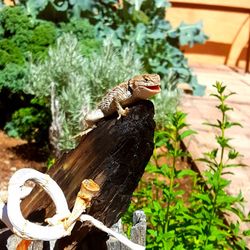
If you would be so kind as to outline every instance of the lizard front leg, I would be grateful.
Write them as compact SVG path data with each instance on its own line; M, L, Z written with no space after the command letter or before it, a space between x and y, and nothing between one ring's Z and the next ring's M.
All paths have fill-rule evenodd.
M125 116L129 113L129 109L127 106L124 110L123 108L119 102L120 101L115 100L115 103L118 114L118 119L117 117L118 121L121 117L121 116Z

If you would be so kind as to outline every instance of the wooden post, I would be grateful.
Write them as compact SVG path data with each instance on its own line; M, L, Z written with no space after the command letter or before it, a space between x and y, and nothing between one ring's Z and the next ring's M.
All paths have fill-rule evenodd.
M146 220L146 216L144 212L140 210L133 212L133 226L131 230L131 240L136 243L145 246L146 244L146 227L147 229Z
M118 221L121 216L126 210L130 202L131 197L141 177L153 151L153 139L155 124L153 120L154 111L153 104L149 101L141 101L130 107L130 113L126 116L117 121L117 115L115 114L100 121L95 129L81 139L79 145L73 150L62 156L48 172L48 173L58 184L62 189L65 195L70 208L72 208L82 180L85 179L93 179L100 187L100 191L93 200L92 204L87 213L100 220L109 227ZM106 242L108 238L106 234L97 230L89 223L79 224L75 226L71 236L55 241L55 249L75 249L79 246L83 249L107 249ZM35 221L44 222L44 219L54 215L54 206L44 191L37 187L32 192L22 203L22 210L24 215Z
M143 246L146 246L146 216L144 212L140 210L138 210L133 213L133 227L131 228L131 232L130 239L135 243L139 244ZM128 248L122 244L116 239L112 237L111 236L107 242L107 246L108 250L129 250L129 248ZM117 232L121 234L124 234L122 227L122 224L120 219L117 223L112 226L112 229Z

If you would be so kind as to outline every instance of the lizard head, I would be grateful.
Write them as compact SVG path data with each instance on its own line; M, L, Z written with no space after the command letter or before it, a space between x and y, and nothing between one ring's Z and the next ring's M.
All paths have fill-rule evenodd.
M144 75L139 75L129 80L128 85L129 83L129 87L132 91L134 96L140 99L147 99L153 96L161 91L160 84L160 76L157 74L142 74Z

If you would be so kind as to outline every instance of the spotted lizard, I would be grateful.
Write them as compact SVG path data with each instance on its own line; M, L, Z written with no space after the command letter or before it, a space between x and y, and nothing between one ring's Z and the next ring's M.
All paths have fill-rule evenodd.
M119 113L117 119L119 119L123 116L125 116L129 113L129 109L127 106L139 100L143 99L147 99L153 96L161 91L160 84L160 76L156 74L141 74L143 75L138 75L134 77L127 81L121 83L110 90L104 96L99 104L95 110L89 112L85 117L84 121L87 128L80 135L86 134L94 128L96 123L101 119L105 117L114 114L115 112Z

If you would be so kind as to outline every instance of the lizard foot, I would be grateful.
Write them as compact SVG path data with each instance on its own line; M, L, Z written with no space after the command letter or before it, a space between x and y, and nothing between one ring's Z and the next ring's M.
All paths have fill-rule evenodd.
M118 111L118 115L117 120L118 120L123 116L127 116L128 112L129 114L129 109L127 106L126 108Z
M86 135L94 129L96 128L96 125L91 126L93 127L88 128L81 132L72 137L74 139L78 138L79 137L83 137L81 136Z

